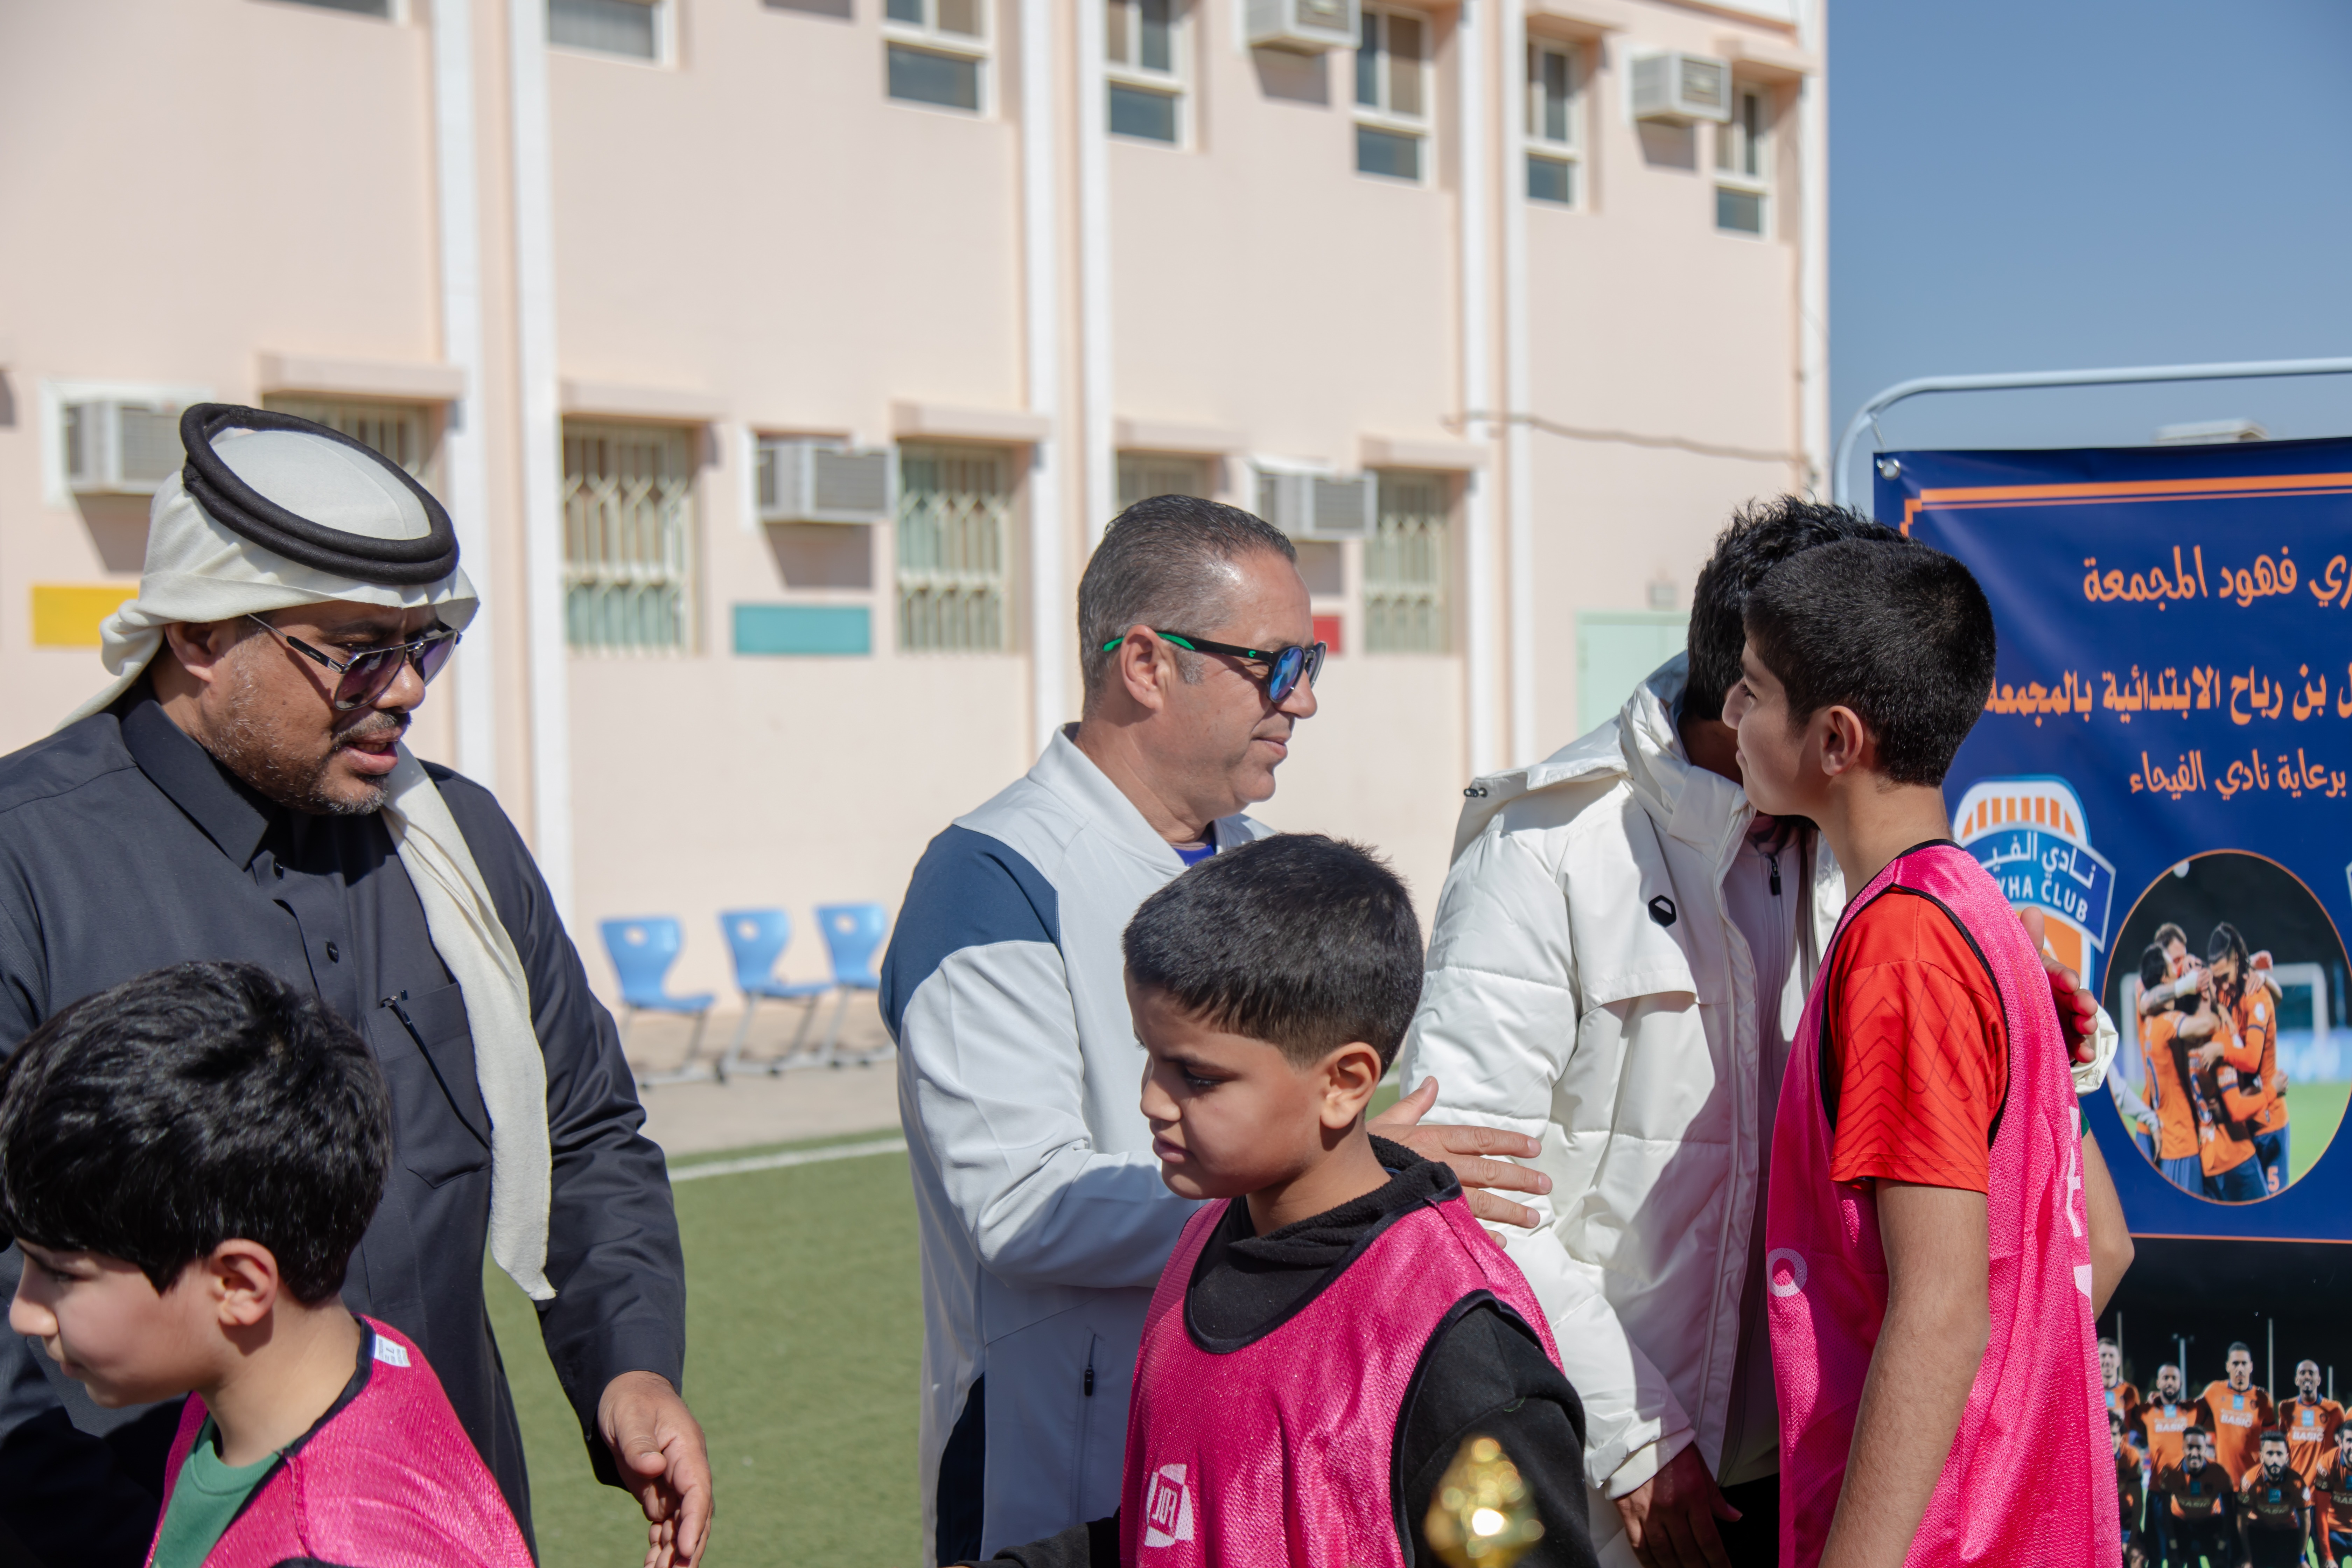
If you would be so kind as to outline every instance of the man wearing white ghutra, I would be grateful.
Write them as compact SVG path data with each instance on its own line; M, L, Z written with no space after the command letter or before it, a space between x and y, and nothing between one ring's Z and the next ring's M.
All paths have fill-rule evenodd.
M0 1051L66 1004L158 966L193 959L246 959L317 994L370 1042L394 1101L396 1155L391 1183L349 1269L345 1300L417 1341L528 1536L531 1516L519 1428L482 1300L485 1253L534 1300L545 1342L601 1479L635 1493L649 1521L649 1564L698 1562L711 1510L704 1436L680 1397L685 1288L664 1158L644 1136L632 1075L526 847L488 791L408 752L402 733L478 607L446 511L409 476L355 440L282 413L199 404L180 425L188 464L155 498L140 594L105 623L103 658L112 680L47 739L0 760ZM0 1516L19 1547L53 1564L138 1564L152 1533L176 1405L100 1412L21 1337L0 1338ZM21 1258L0 1259L0 1283L12 1289Z

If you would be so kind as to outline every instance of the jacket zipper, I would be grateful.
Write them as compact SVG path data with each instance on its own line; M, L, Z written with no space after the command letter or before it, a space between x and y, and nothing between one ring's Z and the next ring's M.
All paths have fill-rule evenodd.
M1085 1510L1084 1491L1087 1477L1096 1380L1095 1357L1100 1336L1090 1332L1086 1362L1082 1375L1082 1403L1072 1479L1071 1507L1074 1517L1083 1516Z

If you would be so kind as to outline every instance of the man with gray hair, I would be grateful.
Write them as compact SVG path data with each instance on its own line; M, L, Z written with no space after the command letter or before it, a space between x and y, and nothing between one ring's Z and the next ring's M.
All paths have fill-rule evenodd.
M1136 503L1112 522L1084 574L1077 601L1085 691L1081 720L1055 735L1031 772L934 838L914 873L883 970L882 1008L900 1049L899 1092L919 1215L926 1327L919 1468L932 1563L954 1563L1106 1517L1118 1507L1131 1369L1151 1290L1193 1205L1164 1186L1139 1100L1140 1061L1125 992L1120 935L1139 903L1192 863L1269 832L1243 810L1270 796L1297 724L1318 710L1313 684L1324 658L1290 540L1247 511L1193 498L1165 495ZM1373 1124L1384 1134L1452 1163L1467 1184L1549 1190L1539 1174L1481 1154L1533 1155L1535 1140L1503 1131L1413 1126L1436 1094L1434 1085ZM1472 1194L1484 1217L1528 1224L1529 1212L1485 1192Z
M0 759L0 1053L64 1005L156 967L194 959L244 959L317 995L364 1037L383 1071L394 1107L396 1165L350 1266L343 1299L415 1341L528 1537L531 1520L520 1429L483 1302L485 1253L533 1300L547 1348L601 1477L636 1494L649 1522L648 1568L698 1561L711 1507L705 1440L677 1392L684 1349L683 1265L663 1157L646 1138L630 1070L529 852L488 791L409 752L403 733L478 607L447 513L413 478L354 439L283 413L203 403L181 422L187 463L155 496L139 593L103 626L106 684L50 738ZM18 1335L0 1348L0 1562L132 1567L148 1554L180 1403L103 1411ZM21 1255L0 1257L0 1285L14 1290Z

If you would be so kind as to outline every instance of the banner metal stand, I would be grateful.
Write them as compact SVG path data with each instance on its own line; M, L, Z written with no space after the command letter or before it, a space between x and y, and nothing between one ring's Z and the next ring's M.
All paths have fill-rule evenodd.
M2242 379L2352 374L2352 357L2017 373L2004 373L1921 377L1895 384L1876 394L1855 413L1839 440L1832 474L1833 498L1838 505L1851 505L1850 461L1856 441L1880 413L1900 402L1922 394L2202 380Z

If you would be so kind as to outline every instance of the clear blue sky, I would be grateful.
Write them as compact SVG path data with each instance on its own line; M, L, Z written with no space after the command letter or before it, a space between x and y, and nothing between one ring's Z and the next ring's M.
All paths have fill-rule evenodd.
M1832 438L1861 403L1885 385L1921 374L2352 355L2352 0L1830 0ZM2147 442L2159 424L2245 416L2280 437L2352 434L2352 377L2079 391L1981 393L1915 398L1881 418L1888 447L2116 445Z

